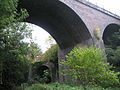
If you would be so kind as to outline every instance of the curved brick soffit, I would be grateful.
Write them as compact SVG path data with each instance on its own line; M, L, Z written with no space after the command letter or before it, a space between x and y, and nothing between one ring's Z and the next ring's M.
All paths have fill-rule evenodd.
M71 47L72 47L78 44L86 41L92 38L90 32L89 34L89 29L87 28L85 24L82 20L73 10L63 3L57 0L21 0L19 6L23 8L26 8L29 14L29 16L26 21L27 22L35 24L43 28L54 37L54 38L60 47L61 49L65 49Z

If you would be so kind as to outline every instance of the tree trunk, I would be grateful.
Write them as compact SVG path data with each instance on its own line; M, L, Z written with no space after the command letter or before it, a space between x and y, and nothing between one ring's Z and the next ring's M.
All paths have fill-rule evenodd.
M32 79L32 65L30 63L29 68L29 72L28 77L28 81L31 81Z
M2 63L3 64L1 60L0 63L0 84L3 84L2 79L2 77L3 67Z

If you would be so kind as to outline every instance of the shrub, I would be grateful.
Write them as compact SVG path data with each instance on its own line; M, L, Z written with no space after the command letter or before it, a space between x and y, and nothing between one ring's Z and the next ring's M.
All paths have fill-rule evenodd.
M108 36L107 35L108 39L107 37L105 41L104 39L105 46L105 50L107 55L107 61L116 68L112 69L116 72L120 72L120 53L119 55L120 51L120 41L119 43L120 39L120 30L115 31L117 30L115 30L110 37ZM119 76L119 81L120 79L120 74Z
M118 73L116 73L113 71L111 71L112 66L110 66L110 64L105 62L106 58L105 59L104 54L102 50L101 49L93 48L95 47L92 47L84 49L82 48L74 48L66 57L66 61L61 62L61 65L66 67L63 71L62 69L62 74L72 77L72 79L74 79L78 81L83 85L97 85L105 87L112 87L117 86L119 85L119 81L117 75L118 77Z
M31 86L25 88L25 90L85 90L83 86L72 86L64 84L57 83L54 83L50 84L34 84ZM106 88L106 89L102 87L92 87L88 86L87 85L86 90L120 90L120 88Z

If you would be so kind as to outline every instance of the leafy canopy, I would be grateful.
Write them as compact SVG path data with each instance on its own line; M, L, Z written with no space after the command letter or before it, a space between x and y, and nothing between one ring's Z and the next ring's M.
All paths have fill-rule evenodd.
M102 50L92 47L84 49L82 48L74 48L66 57L67 60L62 62L61 61L61 65L65 67L63 71L62 69L62 73L65 75L70 76L70 77L83 85L96 85L106 87L113 87L119 85L119 81L117 75L119 74L112 71L111 70L112 66L108 65L110 64L105 62L106 59L103 54L104 54Z
M29 70L28 71L29 67L28 54L32 52L29 51L29 43L27 43L23 42L23 39L26 38L31 38L31 30L27 27L25 23L19 23L22 21L27 17L28 17L28 14L26 10L25 9L21 9L20 11L17 10L18 2L20 0L0 0L0 81L1 81L0 83L5 85L9 90L13 87L21 84L22 83L27 81L27 77Z
M119 69L120 72L119 66L120 68L120 53L119 55L120 51L120 30L116 31L118 32L114 32L112 36L106 39L108 40L104 41L106 42L106 46L105 44L107 56L108 62L111 62L109 63L113 65L117 68L115 69Z

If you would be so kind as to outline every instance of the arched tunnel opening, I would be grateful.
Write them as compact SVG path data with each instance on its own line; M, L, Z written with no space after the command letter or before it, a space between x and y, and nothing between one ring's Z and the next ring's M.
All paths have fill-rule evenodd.
M37 70L37 76L38 74L40 78L44 80L40 82L44 83L48 83L52 82L51 77L51 73L50 68L44 65L40 66Z
M119 60L120 56L119 57L120 49L120 25L115 24L111 24L107 26L104 31L103 36L103 40L105 45L105 49L107 57L107 61L111 64L117 68L118 67L120 67L120 58Z
M107 26L104 31L103 36L103 40L105 45L110 45L112 43L116 44L117 46L120 45L120 42L117 42L113 40L115 38L114 34L120 31L120 25L115 24L111 24ZM111 42L111 40L112 40L112 41Z

